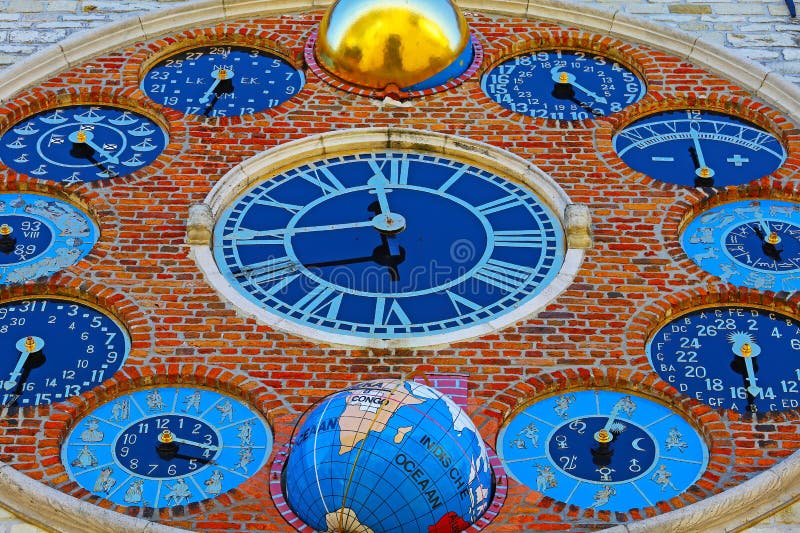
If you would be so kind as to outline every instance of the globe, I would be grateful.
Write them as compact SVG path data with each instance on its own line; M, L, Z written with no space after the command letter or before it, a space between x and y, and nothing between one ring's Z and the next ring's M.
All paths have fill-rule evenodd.
M485 446L475 426L465 412L449 398L432 388L412 381L390 380L375 380L356 385L330 395L309 412L296 433L283 474L284 493L291 508L306 524L318 531L333 533L373 533L393 532L447 533L465 530L482 515L490 501L493 489L493 478Z

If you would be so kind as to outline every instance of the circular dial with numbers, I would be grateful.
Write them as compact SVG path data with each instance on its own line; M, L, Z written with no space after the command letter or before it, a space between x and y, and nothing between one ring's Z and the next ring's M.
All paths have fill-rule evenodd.
M607 57L587 52L567 50L543 50L513 57L492 68L482 79L482 88L491 99L510 110L534 117L561 120L581 120L612 114L641 99L646 94L646 86L643 80L625 66Z
M37 297L0 303L0 347L5 355L0 361L0 381L3 406L20 407L60 402L94 387L110 377L122 366L130 350L130 340L127 332L117 320L101 310L78 301L49 297Z
M0 161L18 172L36 178L69 184L105 179L129 174L153 162L166 146L168 139L165 130L147 117L122 108L107 106L71 106L53 109L39 113L17 123L0 137Z
M76 263L92 249L98 238L98 230L94 222L82 211L70 203L40 194L20 193L0 193L0 283L19 283L51 275Z
M234 398L213 390L180 386L139 390L117 398L92 410L71 430L62 447L62 460L69 476L85 489L119 505L163 508L189 504L217 496L238 486L247 480L263 466L271 451L272 441L271 431L262 417L251 407Z
M304 74L285 60L271 53L255 48L239 46L211 46L188 49L159 61L146 73L142 81L142 88L149 97L158 103L190 115L217 117L247 115L280 105L301 90L305 82Z
M703 269L721 278L723 282L765 290L791 292L800 289L800 203L771 200L749 200L722 204L702 213L688 224L681 235L681 243L688 256Z
M648 356L655 371L679 391L713 407L744 412L761 412L789 410L800 407L800 320L766 309L742 306L719 306L695 310L675 318L660 327L652 336L647 345Z
M615 511L626 511L632 508L648 507L682 493L694 484L708 465L708 452L706 444L694 427L681 416L661 404L635 394L602 390L583 390L558 395L535 402L513 416L501 431L498 440L498 450L507 472L519 482L556 500L581 507Z
M746 183L770 174L781 166L786 158L786 150L775 136L762 128L732 115L704 110L685 110L658 113L638 120L627 126L614 136L613 143L616 153L633 169L661 181L692 186L712 186L721 187Z
M333 342L361 345L380 339L421 339L431 335L461 331L493 320L532 301L555 277L563 263L565 244L560 222L541 198L525 187L493 173L446 157L400 152L377 152L325 159L298 166L255 185L232 203L219 217L214 236L214 258L230 284L247 299L270 312L265 319L302 334L331 340L326 335L341 335Z

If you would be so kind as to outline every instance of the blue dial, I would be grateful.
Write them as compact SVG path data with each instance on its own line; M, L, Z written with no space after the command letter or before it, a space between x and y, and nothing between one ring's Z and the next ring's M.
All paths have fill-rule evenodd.
M80 394L98 385L110 377L122 366L130 350L130 341L127 331L111 316L95 308L77 301L55 298L38 297L22 300L6 301L0 305L0 348L4 355L0 361L0 381L3 406L21 407L59 402Z
M708 447L693 426L681 416L664 406L641 396L619 392L599 390L585 390L562 394L533 403L510 419L498 437L498 450L507 471L517 481L554 499L572 505L600 510L625 511L634 508L649 507L684 492L698 480L708 465Z
M166 132L149 118L125 109L107 106L73 106L58 108L39 113L16 124L0 137L0 161L18 172L36 178L69 184L106 179L131 173L148 165L155 160L165 147L168 141Z
M613 137L614 150L631 168L661 181L691 186L712 186L721 187L746 183L770 174L781 166L786 158L786 150L776 137L762 128L734 116L716 112L700 110L687 110L658 113L639 120L626 127Z
M71 430L62 448L62 460L69 476L85 489L119 505L163 508L184 505L215 497L236 487L246 481L262 467L271 452L272 438L270 430L263 418L252 408L236 399L212 390L189 387L163 387L136 391L102 405L90 412Z
M149 97L158 103L190 115L217 117L246 115L256 113L279 105L299 92L305 83L304 73L285 60L271 53L255 48L236 46L194 47L157 62L147 73L142 81L142 88Z
M513 111L534 117L572 121L608 115L640 100L646 94L646 86L643 80L623 65L607 57L582 51L560 50L544 50L516 56L492 68L482 79L482 89L492 100Z
M296 167L257 184L234 201L220 216L214 234L214 257L225 276L240 293L280 318L321 330L363 338L406 338L457 330L488 321L521 305L543 290L559 271L564 255L564 236L558 219L533 191L485 170L455 160L416 153L382 152L331 158Z
M696 310L673 319L658 329L648 342L647 350L652 366L661 377L681 392L714 407L745 412L763 412L796 409L800 404L800 320L762 308L738 306L720 306Z
M81 210L67 202L39 194L18 194L6 193L0 195L0 283L19 283L51 275L76 263L92 249L98 238L98 229L92 220Z
M721 278L723 282L765 290L794 292L800 288L800 203L771 200L749 200L729 203L717 206L699 215L687 225L681 236L681 243L688 256L703 269Z

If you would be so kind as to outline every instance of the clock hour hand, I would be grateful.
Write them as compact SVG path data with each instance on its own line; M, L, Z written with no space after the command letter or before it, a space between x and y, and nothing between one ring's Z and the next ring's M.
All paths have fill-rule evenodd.
M195 441L188 440L177 437L173 433L172 441L181 444L185 444L204 449L212 451L218 451L219 447Z
M206 104L211 101L211 95L216 93L217 87L224 81L233 79L234 71L231 69L221 68L217 68L210 74L215 80L206 92L198 100L199 103Z
M741 332L733 332L728 335L727 340L731 343L731 347L734 354L744 360L746 379L748 383L747 391L753 396L757 396L762 392L762 388L757 385L757 379L753 362L753 358L758 356L761 352L761 348L754 340L750 334Z
M80 130L71 133L67 138L73 143L79 145L84 145L90 148L104 158L104 163L119 164L119 158L115 156L93 142L94 134L88 130Z
M608 103L607 98L596 93L585 87L577 82L577 78L574 74L558 70L562 67L555 67L550 71L552 80L557 84L565 85L569 85L585 94L591 98L596 102L604 104Z

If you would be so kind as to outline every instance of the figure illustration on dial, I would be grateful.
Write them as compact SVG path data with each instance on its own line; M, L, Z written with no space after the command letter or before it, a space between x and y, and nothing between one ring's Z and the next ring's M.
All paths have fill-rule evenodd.
M16 124L0 137L0 161L19 172L35 178L71 184L106 179L126 175L146 166L155 160L168 143L167 133L153 121L144 116L122 108L107 106L72 106L58 108L39 113Z
M248 115L278 106L301 90L305 82L304 74L280 57L256 48L237 46L209 46L188 49L157 62L144 76L141 85L145 93L156 102L189 115L216 117Z
M418 336L456 330L488 321L534 298L554 278L562 264L565 244L560 222L547 205L529 189L489 172L448 158L400 152L384 152L332 158L303 165L266 180L247 191L219 216L214 237L214 253L218 265L234 287L255 303L288 320L333 333L344 333L356 344L376 337L386 339ZM430 213L439 215L432 226Z
M704 187L721 187L746 183L772 173L782 165L786 158L786 150L776 137L762 128L731 115L706 110L684 110L658 113L638 120L627 126L613 137L614 150L631 168L658 180L682 185Z
M748 412L784 411L800 407L800 322L795 318L762 308L733 306L720 306L695 310L673 319L662 326L652 335L647 346L647 352L654 370L680 392L717 408Z
M632 508L650 506L687 490L705 470L708 462L707 446L698 433L684 418L658 403L636 395L604 390L582 390L559 395L533 403L510 419L498 437L498 450L509 474L520 482L556 500L586 508L625 511Z
M0 375L2 379L2 405L13 408L60 402L95 387L111 376L122 366L130 350L129 335L116 320L107 314L77 301L47 297L39 297L22 300L7 301L0 304L0 347L6 355L0 362Z
M74 264L92 250L98 238L98 229L92 220L81 210L67 202L43 195L27 193L22 194L6 193L0 195L0 283L20 283L50 275Z
M800 203L772 200L748 200L726 203L705 211L690 221L681 234L681 243L688 256L704 270L721 278L723 282L762 290L783 291L791 292L800 289Z
M614 113L641 99L647 91L643 81L625 66L604 56L581 51L559 50L545 50L517 56L492 68L482 79L482 88L494 101L513 111L535 117L562 120L581 120Z
M262 467L271 451L272 437L268 426L252 408L236 399L212 390L189 387L163 387L136 391L103 404L86 415L69 434L62 448L62 460L70 477L86 489L99 496L124 506L173 507L215 497L241 484Z

